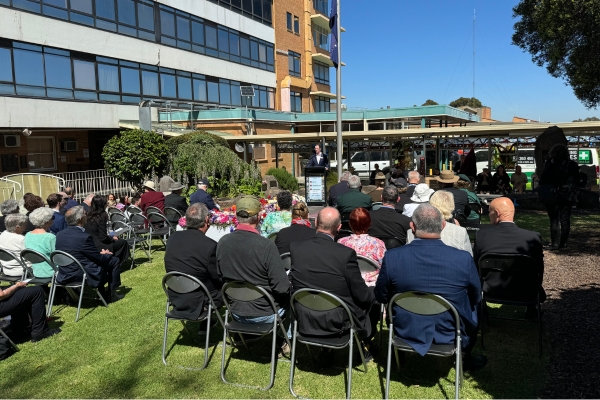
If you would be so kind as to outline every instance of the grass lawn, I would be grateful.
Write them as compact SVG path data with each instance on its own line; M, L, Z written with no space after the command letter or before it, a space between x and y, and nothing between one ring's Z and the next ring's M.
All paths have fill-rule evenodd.
M97 306L93 300L84 301L81 320L75 324L75 307L59 308L55 314L57 318L51 325L61 327L63 333L37 343L22 343L20 352L0 363L0 394L5 398L289 398L289 362L278 362L275 385L269 392L224 385L220 379L221 346L211 348L211 359L206 370L196 371L179 368L173 365L202 366L203 350L190 339L180 323L171 322L168 346L171 350L168 360L171 364L165 367L161 361L161 349L164 324L165 296L161 287L161 279L164 274L163 252L157 251L152 260L122 274L122 282L130 290L124 299L106 308ZM475 352L486 354L489 360L488 367L467 375L461 393L462 398L534 398L545 383L545 358L552 350L545 346L543 359L537 356L537 325L532 323L493 320L486 328L486 352L478 342ZM393 366L391 396L403 398L435 398L454 397L453 360L409 355L400 372ZM305 346L299 348L295 387L299 394L316 398L340 398L345 396L345 364L348 354L344 351L337 352L334 367L322 369L310 363ZM227 375L230 381L266 385L269 372L269 362L242 350L228 350L230 360ZM382 398L384 393L386 352L385 346L380 346L379 354L365 375L358 365L353 374L353 398ZM518 222L547 231L547 218L544 214L519 215ZM266 340L252 345L254 353L267 355L270 341ZM498 307L490 313L522 315L523 310L509 307ZM222 329L214 329L213 342L221 341ZM574 218L575 223L583 223L587 216ZM195 333L198 328L192 324L189 329ZM389 331L384 327L384 343Z

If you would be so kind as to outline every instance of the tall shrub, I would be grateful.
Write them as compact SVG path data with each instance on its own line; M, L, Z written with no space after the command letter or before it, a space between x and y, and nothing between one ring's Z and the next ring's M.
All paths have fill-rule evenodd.
M297 191L299 186L296 178L290 173L283 169L277 168L271 168L267 171L266 175L270 175L274 176L277 180L281 189L290 191L291 192Z

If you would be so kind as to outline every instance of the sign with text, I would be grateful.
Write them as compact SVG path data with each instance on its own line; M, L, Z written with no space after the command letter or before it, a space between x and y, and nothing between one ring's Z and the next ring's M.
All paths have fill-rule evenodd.
M306 202L308 206L317 206L326 204L326 172L324 168L316 167L315 168L307 167L305 170L305 180Z
M583 165L588 165L592 164L593 160L592 155L592 151L596 151L595 150L587 149L578 149L580 150L573 149L569 149L570 156L572 160L578 162L578 164Z

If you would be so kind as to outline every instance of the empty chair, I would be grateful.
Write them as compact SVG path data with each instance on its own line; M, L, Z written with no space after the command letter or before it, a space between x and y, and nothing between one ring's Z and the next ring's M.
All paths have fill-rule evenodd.
M158 237L166 248L166 244L165 239L169 236L172 231L172 229L165 216L161 214L150 214L149 216L163 222L162 226L157 227L150 223L148 218L142 214L133 214L129 217L133 226L133 234L139 238L143 238L147 239L148 247L148 255L151 259L152 238Z
M109 216L109 217L113 214L118 214L123 215L123 212L119 209L115 207L108 207L107 212Z
M164 215L164 214L163 210L159 209L158 207L150 206L146 208L145 213L145 214L149 216L150 214L155 213Z
M114 222L119 221L124 223L128 223L128 218L122 213L111 213L113 214L109 214L109 222Z

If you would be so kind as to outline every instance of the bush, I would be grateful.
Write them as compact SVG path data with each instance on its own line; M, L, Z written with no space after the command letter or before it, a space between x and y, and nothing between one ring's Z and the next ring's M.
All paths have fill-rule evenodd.
M204 132L205 131L200 131L196 132L193 132L172 138L167 141L170 151L172 155L177 151L177 147L181 144L188 143L196 143L202 145L214 147L219 146L229 148L228 142L226 140L219 136Z
M331 186L332 186L338 183L338 177L337 172L331 171L330 169L327 174L326 186L328 190Z
M299 187L297 179L290 173L283 169L275 168L271 168L267 171L266 175L270 175L274 176L277 180L279 185L279 189L286 190L293 192L297 191Z

